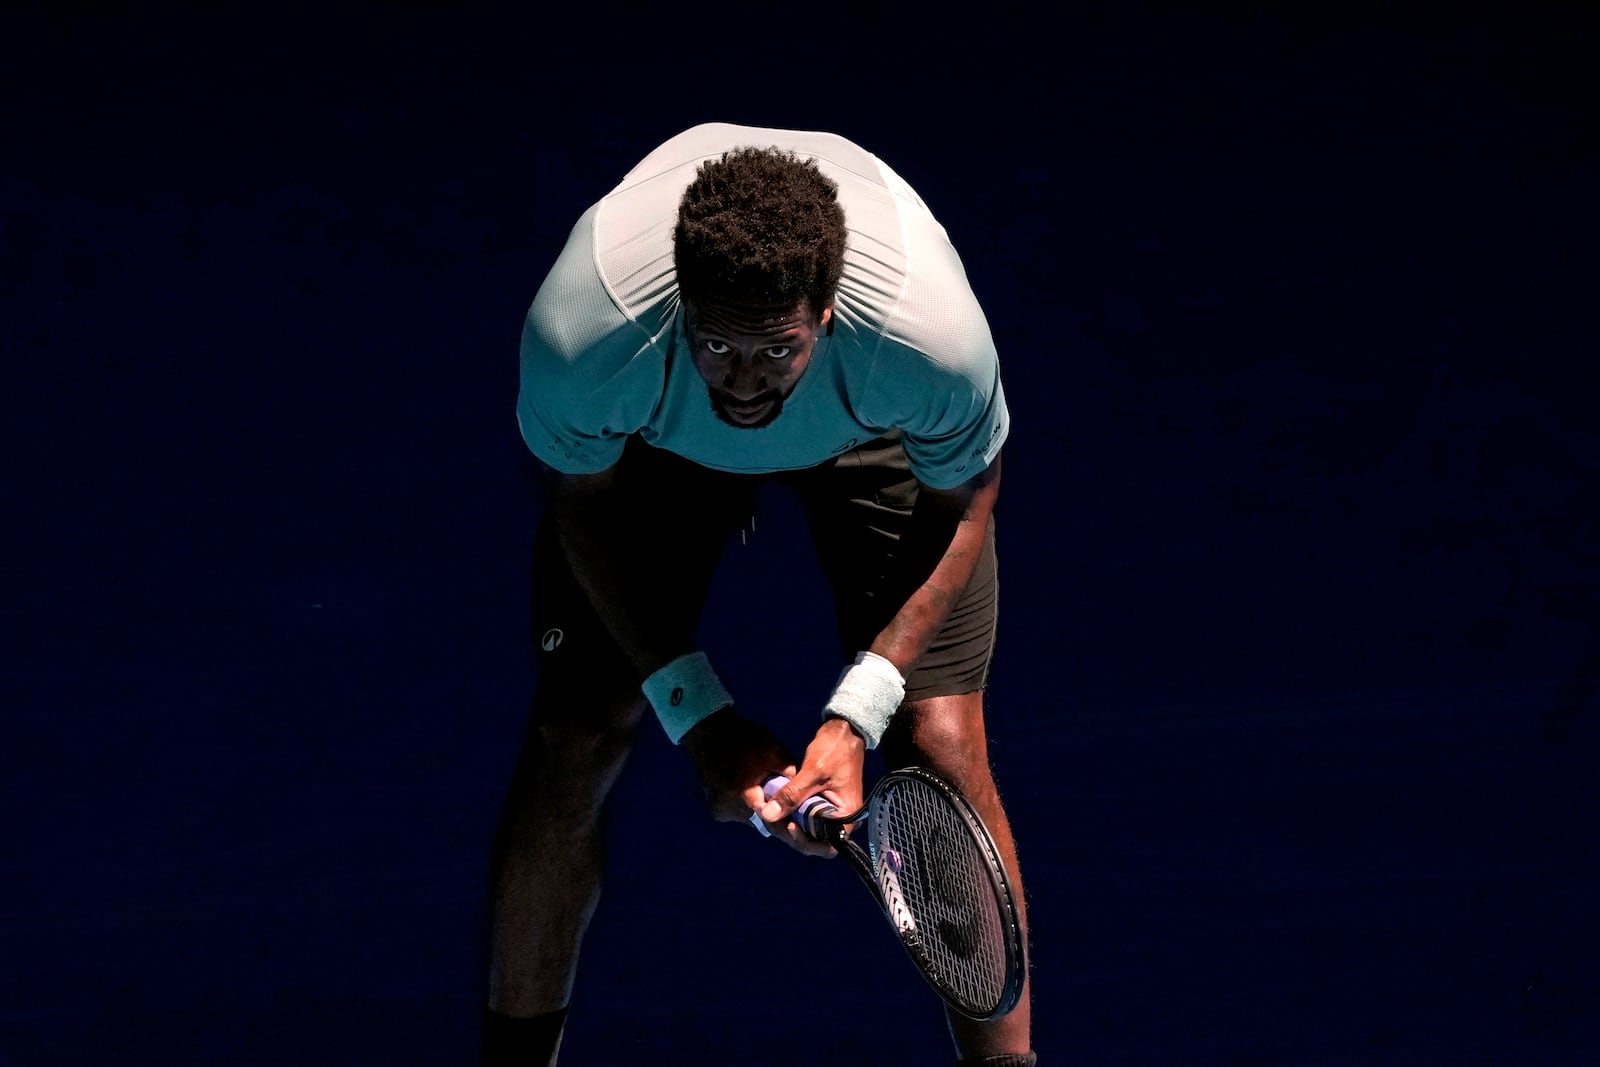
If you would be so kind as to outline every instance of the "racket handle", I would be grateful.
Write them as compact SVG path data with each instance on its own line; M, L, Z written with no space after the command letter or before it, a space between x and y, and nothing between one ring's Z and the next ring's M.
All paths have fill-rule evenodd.
M803 801L793 815L794 819L806 834L821 841L822 835L816 819L836 812L837 808L819 794L809 797ZM790 779L782 774L769 776L763 783L764 794L769 801Z

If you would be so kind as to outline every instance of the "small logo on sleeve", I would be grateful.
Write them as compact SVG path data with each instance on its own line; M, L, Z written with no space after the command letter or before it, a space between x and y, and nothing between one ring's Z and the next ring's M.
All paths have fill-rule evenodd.
M547 652L553 652L559 647L564 639L564 632L559 628L550 628L542 637L540 643L541 648Z
M988 439L984 444L972 450L968 458L979 458L991 451L997 439L1003 430L1003 426L997 421L993 426Z

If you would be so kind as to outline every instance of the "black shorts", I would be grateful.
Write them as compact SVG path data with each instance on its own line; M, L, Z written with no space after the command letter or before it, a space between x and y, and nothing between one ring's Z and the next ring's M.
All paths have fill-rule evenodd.
M708 469L634 438L629 440L615 475L614 491L625 494L635 514L654 518L647 525L653 542L669 539L668 555L682 564L652 578L652 589L640 591L655 603L678 603L697 620L706 599L721 550L754 513L760 486L774 482L797 493L820 565L831 587L841 656L846 663L868 647L904 603L905 591L889 591L885 578L902 530L909 520L918 490L897 434L890 434L814 468L763 475L737 475ZM538 528L532 577L532 620L541 671L571 666L593 679L595 670L637 676L578 586L547 511ZM962 694L983 689L993 651L997 611L997 572L992 518L981 555L970 581L937 636L907 679L906 699Z

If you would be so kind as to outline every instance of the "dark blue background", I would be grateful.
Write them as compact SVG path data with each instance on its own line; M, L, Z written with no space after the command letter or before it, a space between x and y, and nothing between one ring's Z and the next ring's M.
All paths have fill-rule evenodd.
M1163 6L1104 5L1046 18L1012 3L949 12L884 3L850 8L655 9L587 4L563 26L422 4L357 9L4 16L0 204L6 630L0 666L0 1064L444 1064L473 1060L487 851L529 690L524 584L534 500L513 416L520 317L578 213L660 140L706 119L833 130L873 149L921 191L960 249L998 338L1014 422L1001 507L1004 620L989 702L994 761L1020 836L1035 920L1037 1044L1048 1064L1581 1064L1600 1048L1597 816L1594 342L1595 16L1576 4L1520 5L1515 13L1230 10L1200 18ZM928 1064L948 1060L936 1007L846 873L703 820L685 761L652 731L619 790L611 886L590 941L567 1042L570 1064ZM800 745L835 669L823 591L780 498L723 572L703 637L744 706ZM809 902L838 894L818 932Z

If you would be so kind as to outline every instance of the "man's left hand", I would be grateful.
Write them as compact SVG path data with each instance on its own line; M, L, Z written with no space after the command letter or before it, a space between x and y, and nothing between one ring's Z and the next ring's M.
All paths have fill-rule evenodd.
M776 835L807 854L834 855L834 850L809 839L796 825L789 822L794 812L805 799L820 793L843 814L853 813L862 803L865 742L845 720L830 717L822 723L808 747L802 765L760 811L760 816Z

